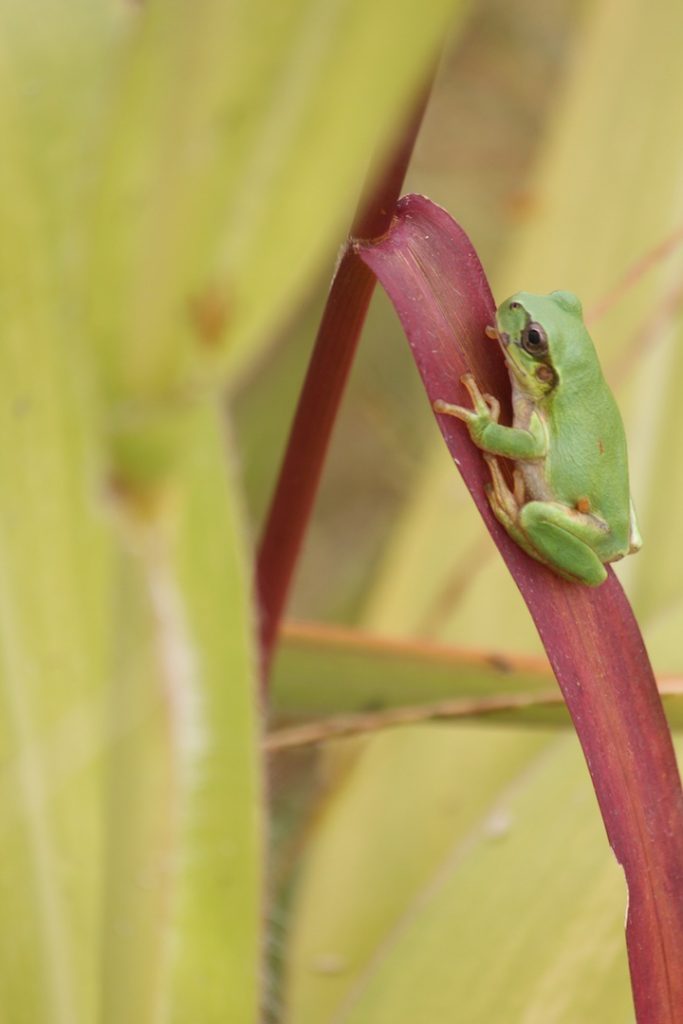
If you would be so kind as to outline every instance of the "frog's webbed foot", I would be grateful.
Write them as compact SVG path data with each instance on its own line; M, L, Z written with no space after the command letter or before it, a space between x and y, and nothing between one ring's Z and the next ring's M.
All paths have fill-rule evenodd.
M500 404L497 398L487 393L483 393L479 388L474 377L471 373L466 373L461 378L461 382L467 390L470 396L475 412L479 415L487 415L493 422L498 423L500 414Z
M515 468L513 490L510 489L496 457L484 452L484 458L491 474L491 483L487 486L486 491L490 506L496 518L516 543L532 557L538 559L538 553L531 543L522 526L520 520L525 498L525 489L523 477L519 470Z
M441 414L450 415L465 421L471 421L479 417L485 417L493 422L498 423L500 412L500 403L495 397L487 393L482 393L479 388L473 375L468 372L461 377L461 382L467 390L472 402L473 409L449 403L441 399L436 399L433 403L434 411Z
M499 423L500 411L500 403L497 398L485 392L482 396L487 406L491 420L495 423Z
M493 511L496 516L505 528L509 531L518 526L520 504L516 491L511 491L504 476L497 458L489 453L484 453L483 456L491 475L491 482L487 487L487 495Z

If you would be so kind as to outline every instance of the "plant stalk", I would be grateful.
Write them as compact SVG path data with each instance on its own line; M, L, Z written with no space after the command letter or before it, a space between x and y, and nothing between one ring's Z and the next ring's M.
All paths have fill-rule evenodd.
M296 565L313 507L332 431L376 281L375 275L361 260L352 245L358 240L373 241L389 230L431 89L431 80L421 93L379 180L361 200L332 283L314 345L258 551L256 569L256 592L260 610L260 638L262 677L266 686L273 651Z

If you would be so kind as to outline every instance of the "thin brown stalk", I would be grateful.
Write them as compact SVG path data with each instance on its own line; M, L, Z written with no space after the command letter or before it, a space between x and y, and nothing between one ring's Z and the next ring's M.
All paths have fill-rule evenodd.
M476 698L457 698L418 705L411 705L369 712L333 716L271 730L264 738L263 749L270 753L318 745L337 739L355 737L388 729L431 722L479 719L499 715L514 715L514 721L523 725L516 713L547 708L564 708L564 700L560 691L549 689L541 692L506 694ZM659 693L663 697L683 698L683 680L677 677L658 680Z

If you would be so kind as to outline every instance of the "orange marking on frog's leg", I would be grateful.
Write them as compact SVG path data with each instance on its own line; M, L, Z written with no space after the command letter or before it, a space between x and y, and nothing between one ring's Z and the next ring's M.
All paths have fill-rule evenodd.
M582 497L577 500L576 505L576 509L581 513L585 514L589 514L591 510L590 500L586 497Z

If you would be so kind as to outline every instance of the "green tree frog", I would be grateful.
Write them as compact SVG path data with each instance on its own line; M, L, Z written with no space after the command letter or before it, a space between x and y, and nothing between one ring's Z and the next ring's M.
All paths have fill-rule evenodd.
M527 553L567 579L598 587L606 578L605 565L640 549L641 541L630 495L626 441L620 412L601 371L595 348L583 321L581 304L575 294L557 290L546 296L520 292L503 302L497 310L496 326L487 329L487 335L501 344L512 386L513 426L499 424L499 403L494 397L481 393L471 373L462 378L473 403L472 410L437 399L434 411L461 419L467 424L472 440L483 452L492 477L486 492L494 514L510 535ZM513 484L510 488L496 456L503 456L514 461Z

